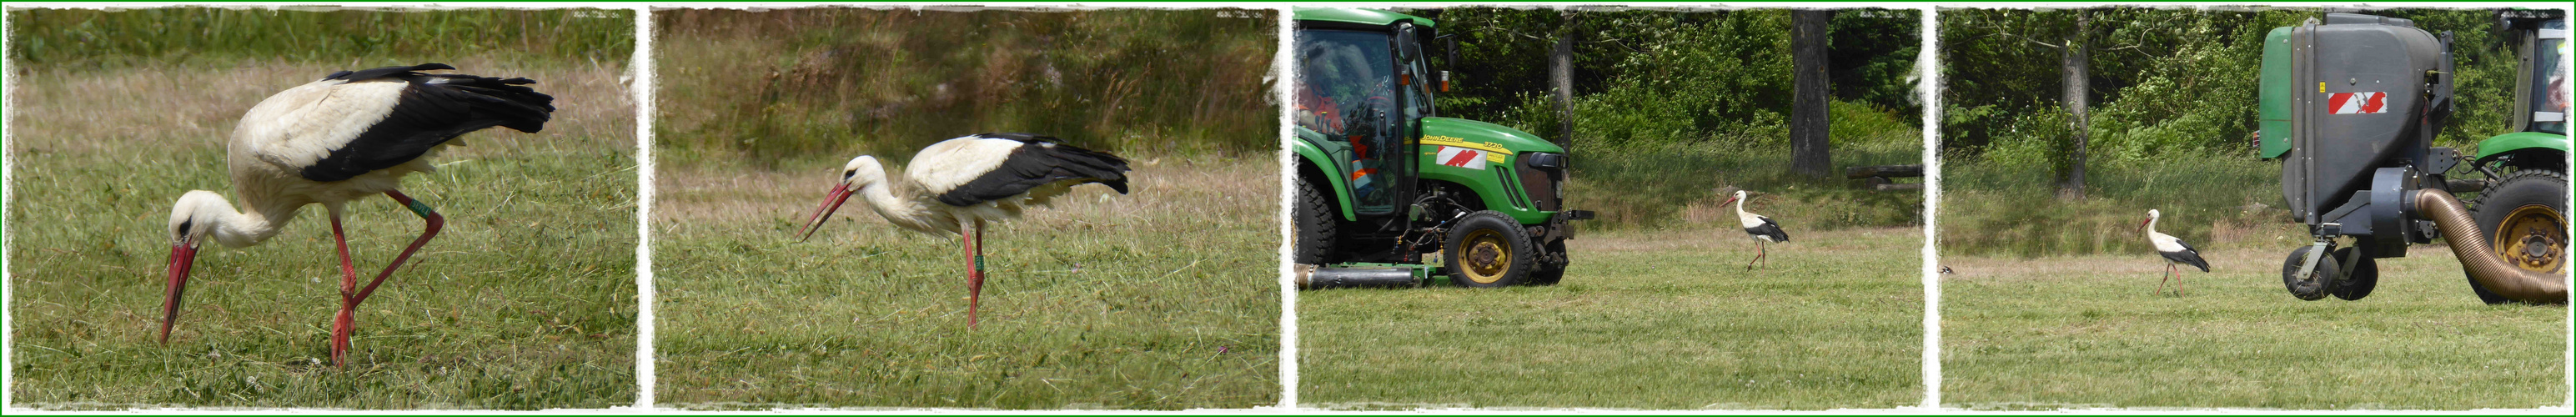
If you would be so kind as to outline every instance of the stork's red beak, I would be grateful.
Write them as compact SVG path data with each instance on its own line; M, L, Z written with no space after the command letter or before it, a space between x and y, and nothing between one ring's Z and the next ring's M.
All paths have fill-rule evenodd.
M2148 223L2152 222L2154 218L2150 218L2141 221L2135 229L2139 231L2143 232Z
M813 233L853 194L844 184L836 182L821 205L809 219L807 224L800 233L799 242L808 240Z
M1722 207L1734 203L1739 199L1735 197L1730 197L1719 205Z
M183 241L173 245L168 267L167 290L164 309L164 316L159 339L161 343L166 343L175 322L196 251L191 242Z

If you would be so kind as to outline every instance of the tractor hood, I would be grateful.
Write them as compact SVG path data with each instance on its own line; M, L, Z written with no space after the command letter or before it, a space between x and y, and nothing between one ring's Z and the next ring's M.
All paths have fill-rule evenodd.
M1438 117L1422 118L1423 144L1461 146L1517 154L1529 152L1563 153L1564 149L1533 134L1498 124L1465 119Z

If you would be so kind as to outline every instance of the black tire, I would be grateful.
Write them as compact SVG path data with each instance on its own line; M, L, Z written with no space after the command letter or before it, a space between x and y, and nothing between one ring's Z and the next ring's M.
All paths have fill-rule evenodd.
M2542 169L2522 169L2505 175L2492 186L2483 191L2470 205L2472 217L2484 236L2489 238L2489 247L2519 267L2540 272L2565 272L2568 260L2561 258L2569 240L2566 216L2569 182L2566 173ZM2518 211L2538 218L2521 222L2519 237L2498 235L2505 221ZM2486 304L2505 304L2513 300L2487 290L2473 279L2468 279L2469 284L2475 294ZM2533 249L2527 253L2516 253L2509 246ZM2498 245L2506 240L2517 245ZM2546 229L2556 229L2553 234Z
M1558 284L1562 279L1570 259L1567 255L1563 238L1543 246L1538 267L1532 273L1527 280L1527 284L1544 286ZM1554 261L1562 259L1566 261Z
M2320 300L2328 296L2331 290L2328 286L2334 277L2340 274L2339 266L2331 256L2321 258L2315 270L2307 277L2295 277L2306 256L2312 250L2313 246L2302 246L2290 252L2281 274L2286 289L2295 297L2301 300L2310 301Z
M2339 299L2350 301L2356 301L2367 297L2375 288L2378 276L2375 260L2361 253L2354 248L2342 248L2332 252L2328 261L2335 261L2340 269L2342 259L2358 256L2353 267L2344 271L2343 279L2332 291L2332 295Z
M1468 214L1451 227L1442 248L1444 268L1448 269L1452 284L1474 288L1497 288L1525 283L1539 264L1533 242L1523 227L1515 220L1501 213L1488 210Z
M1321 265L1333 246L1337 227L1336 210L1320 189L1301 175L1295 179L1295 199L1291 219L1295 240L1293 244L1293 261L1298 264Z

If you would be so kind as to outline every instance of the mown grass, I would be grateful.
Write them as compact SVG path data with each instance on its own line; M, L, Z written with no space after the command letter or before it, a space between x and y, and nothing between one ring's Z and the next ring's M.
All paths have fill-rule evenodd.
M720 166L661 171L655 215L659 402L681 408L855 407L1183 409L1255 407L1278 402L1279 301L1276 283L1276 164L1267 158L1147 158L1138 158L1128 196L1087 185L1017 222L1001 224L985 238L988 270L979 328L966 327L965 257L958 238L900 231L853 201L808 243L792 237L835 174L840 160L815 158L795 163L810 169L782 173Z
M2481 304L2466 286L2460 267L2446 248L2418 245L2405 258L2380 259L2381 282L2371 296L2361 301L2300 301L2286 294L2278 278L2289 245L2206 251L2214 272L2184 272L2185 296L2153 295L2164 261L2147 252L2031 259L2003 256L1945 255L1942 262L1957 273L1943 276L1943 401L1950 406L1981 410L2094 408L2437 409L2562 407L2568 397L2566 311L2561 307Z
M1576 163L1568 183L1566 208L1597 211L1598 219L1577 224L1587 230L1647 229L1652 230L1732 230L1738 226L1731 206L1719 206L1736 188L1752 191L1754 202L1747 210L1769 216L1795 229L1822 230L1862 227L1921 225L1922 193L1918 191L1872 191L1859 181L1842 179L1846 166L1922 164L1921 130L1906 125L1900 115L1858 104L1836 102L1832 108L1832 175L1826 179L1810 179L1791 172L1788 146L1785 141L1747 140L1710 140L1697 143L1619 147L1575 145ZM1750 132L1743 135L1786 137L1784 132Z
M1629 231L1585 234L1570 242L1574 263L1561 285L1481 290L1450 288L1309 291L1300 293L1299 398L1308 406L1332 409L1398 409L1428 407L1504 407L1674 409L1783 409L1886 408L1913 405L1922 400L1921 361L1923 294L1919 276L1919 228L1855 228L1821 232L1792 231L1797 243L1771 246L1768 267L1746 272L1742 264L1753 255L1752 243L1737 231Z
M1266 80L1276 43L1275 10L1141 10L1047 11L940 9L805 8L767 11L688 9L655 12L661 95L670 98L659 107L664 161L685 163L706 159L776 169L782 160L863 150L901 160L938 139L993 131L1044 132L1099 149L1216 156L1276 150L1278 112Z
M169 240L165 231L170 201L191 188L233 194L224 163L224 142L240 115L269 94L348 67L345 62L267 62L221 67L135 66L106 70L36 66L20 67L9 155L14 174L9 223L14 408L83 409L174 406L391 409L436 408L595 408L631 404L635 394L635 319L633 109L619 63L497 61L461 55L437 58L474 73L530 77L562 108L542 134L476 132L437 160L440 171L410 176L403 189L448 217L443 233L382 287L360 312L351 366L324 366L339 277L327 223L319 207L307 210L267 244L238 250L209 244L199 255L183 313L168 344L155 343ZM351 248L362 270L374 271L420 231L421 221L384 198L351 203L348 221ZM415 63L374 56L360 61Z

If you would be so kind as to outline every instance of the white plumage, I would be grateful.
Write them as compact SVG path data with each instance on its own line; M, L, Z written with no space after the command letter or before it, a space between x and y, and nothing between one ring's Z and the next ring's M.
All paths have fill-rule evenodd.
M424 159L462 134L499 125L526 132L538 132L550 118L552 98L525 86L530 80L418 72L455 69L439 63L341 72L274 94L247 111L226 143L227 163L240 207L213 191L189 190L174 204L167 231L173 240L161 341L168 340L196 251L208 239L232 248L257 245L274 236L304 205L323 204L329 216L343 271L341 310L334 323L331 355L335 364L345 365L355 309L379 284L436 234L444 220L428 207L397 191L402 175L434 169ZM377 194L387 195L424 218L424 232L363 289L356 286L356 271L347 252L341 221L347 201Z
M2148 217L2139 227L2146 233L2151 245L2167 262L2168 272L2160 281L2157 289L2160 293L2164 283L2169 280L2175 285L2176 295L2183 295L2177 264L2194 266L2205 272L2210 271L2207 263L2195 250L2178 238L2156 231L2153 227L2160 218L2160 211L2152 209L2148 211Z
M960 235L971 256L968 283L970 292L969 325L975 325L983 276L981 257L981 233L986 223L1016 219L1026 208L1044 204L1078 184L1101 183L1123 194L1127 192L1127 161L1114 155L1058 143L1055 137L1022 133L986 133L945 140L920 150L901 175L889 175L882 162L872 156L858 156L845 164L842 175L800 233L800 239L809 237L851 196L860 196L863 204L897 227L923 233Z
M1721 204L1734 203L1734 208L1740 223L1747 234L1756 240L1758 254L1752 261L1748 262L1747 269L1753 269L1753 262L1760 262L1767 258L1767 248L1764 243L1788 242L1789 237L1779 225L1769 218L1747 212L1743 206L1749 203L1748 192L1739 189L1734 196Z

